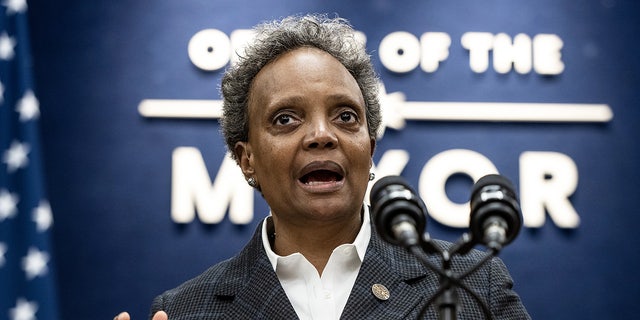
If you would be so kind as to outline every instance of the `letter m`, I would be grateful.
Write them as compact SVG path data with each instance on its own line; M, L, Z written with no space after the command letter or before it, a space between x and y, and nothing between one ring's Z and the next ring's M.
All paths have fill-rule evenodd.
M174 150L172 157L172 180L171 217L175 223L188 223L194 220L196 211L200 220L204 223L215 224L220 223L229 207L229 220L235 224L247 224L253 220L254 191L244 181L241 171L234 161L229 155L225 156L214 182L212 183L200 150L192 147L179 147Z

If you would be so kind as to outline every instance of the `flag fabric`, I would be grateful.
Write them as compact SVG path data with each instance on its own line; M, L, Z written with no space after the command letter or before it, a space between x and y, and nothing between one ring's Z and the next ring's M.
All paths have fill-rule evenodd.
M0 320L43 320L58 319L58 310L52 248L50 234L53 223L52 212L46 196L40 150L38 122L40 114L39 103L33 87L32 68L27 18L27 0L0 0L0 76Z

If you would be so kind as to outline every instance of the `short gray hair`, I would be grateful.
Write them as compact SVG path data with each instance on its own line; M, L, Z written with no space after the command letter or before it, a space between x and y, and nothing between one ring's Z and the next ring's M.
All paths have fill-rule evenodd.
M338 18L329 18L325 15L289 16L281 20L268 22L256 26L254 41L247 45L243 54L239 57L238 61L227 70L222 79L221 88L223 99L223 116L220 121L224 137L229 151L235 159L234 149L237 142L248 140L249 122L248 108L249 94L253 80L262 68L279 56L285 53L301 47L314 47L329 53L341 63L356 80L364 98L369 135L374 139L381 122L380 107L378 97L378 78L371 63L370 57L366 52L364 45L355 35L355 31L346 19Z

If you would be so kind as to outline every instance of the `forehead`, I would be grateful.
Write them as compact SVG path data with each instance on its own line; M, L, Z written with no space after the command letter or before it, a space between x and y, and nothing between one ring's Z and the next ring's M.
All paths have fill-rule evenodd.
M334 95L336 94L349 96L364 105L364 100L356 80L338 60L325 51L312 47L302 47L282 54L265 66L254 78L250 91L249 106L253 103L268 104L274 100L286 96L297 96L304 99L305 95L320 91L329 92Z

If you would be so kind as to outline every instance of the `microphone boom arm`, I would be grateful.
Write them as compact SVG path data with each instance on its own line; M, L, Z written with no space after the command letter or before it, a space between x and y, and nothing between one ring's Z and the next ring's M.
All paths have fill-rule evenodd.
M438 313L441 320L453 320L457 319L456 312L456 307L458 303L455 288L457 287L467 292L478 304L481 308L486 319L493 319L491 312L486 303L481 297L465 284L462 281L498 254L499 250L491 249L469 269L457 277L451 269L452 258L455 254L459 254L461 248L469 247L470 239L469 235L465 233L451 248L451 250L444 249L440 249L432 243L428 233L425 233L421 240L420 245L409 246L405 248L411 253L426 267L436 273L440 276L440 287L429 299L425 304L419 314L418 319L423 319L429 306L439 299L437 304L440 312ZM428 253L438 253L442 259L443 268L441 269L432 264L425 256Z

